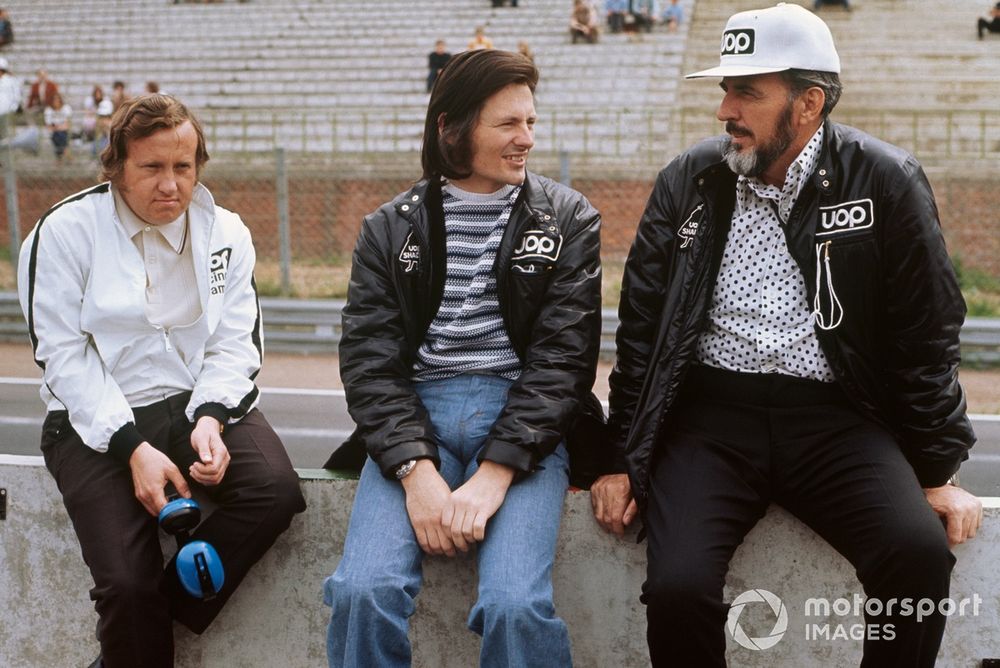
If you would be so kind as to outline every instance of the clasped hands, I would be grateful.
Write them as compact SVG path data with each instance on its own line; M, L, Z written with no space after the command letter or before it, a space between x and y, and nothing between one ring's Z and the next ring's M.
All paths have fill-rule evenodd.
M181 496L190 499L191 493L188 484L176 465L161 451L144 441L131 454L129 461L136 498L152 516L156 516L166 503L165 486L171 482ZM199 459L188 469L192 479L205 486L218 485L223 478L230 462L230 455L221 437L220 422L211 416L201 416L191 434L191 446L198 454Z
M430 460L420 459L411 473L401 480L406 496L406 509L420 547L427 554L454 556L460 551L467 552L471 544L484 540L486 524L499 508L514 477L514 470L507 466L486 460L481 463L477 471L463 485L452 491Z

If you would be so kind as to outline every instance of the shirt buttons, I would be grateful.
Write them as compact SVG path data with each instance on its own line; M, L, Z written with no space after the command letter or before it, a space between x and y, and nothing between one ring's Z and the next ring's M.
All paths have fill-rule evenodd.
M144 228L144 232L148 232L147 233L152 231L152 227L151 226L147 226Z
M819 173L820 176L824 176L827 174L827 170L823 169L820 169L818 173Z
M411 201L415 202L419 201L419 197L418 195L414 195L411 197Z
M546 214L542 216L545 221L551 220L551 216L547 214Z
M828 180L824 180L823 179L822 184L825 187L829 187L830 185L830 181Z
M402 211L409 211L410 207L409 205L405 204L404 204L400 207Z

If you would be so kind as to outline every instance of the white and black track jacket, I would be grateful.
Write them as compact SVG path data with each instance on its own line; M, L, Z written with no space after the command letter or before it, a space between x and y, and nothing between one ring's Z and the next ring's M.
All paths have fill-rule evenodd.
M167 329L151 324L145 315L146 275L142 257L117 218L110 183L104 183L64 199L42 216L22 246L18 270L19 298L26 317L36 361L45 373L40 394L50 411L67 409L70 423L85 444L99 452L109 452L124 462L144 439L135 427L132 408L150 404L184 391L193 392L185 414L193 421L205 414L218 418L223 424L238 421L257 404L259 392L253 381L263 360L261 320L253 273L255 254L249 231L236 214L217 206L208 190L197 184L189 210L189 235L203 314L192 324Z

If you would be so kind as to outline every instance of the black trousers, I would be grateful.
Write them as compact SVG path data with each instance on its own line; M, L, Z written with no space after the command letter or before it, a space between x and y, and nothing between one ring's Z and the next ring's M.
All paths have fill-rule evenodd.
M193 426L183 413L191 393L183 393L134 411L137 427L150 443L173 459L193 487L203 490L218 506L192 535L215 546L225 569L225 582L219 594L207 603L189 596L178 580L173 560L164 567L156 518L150 515L135 497L130 469L106 454L97 453L85 445L70 425L65 411L50 412L44 423L41 446L47 467L56 480L94 580L90 594L100 618L97 631L104 663L109 668L169 667L173 665L173 619L199 634L206 629L250 569L289 525L293 515L306 509L298 479L280 440L259 411L253 410L240 423L228 426L223 438L232 460L219 486L203 487L189 479L188 468L198 458L189 441Z
M942 523L930 507L913 472L891 434L858 414L836 385L771 374L741 374L697 366L689 373L654 463L647 516L648 565L642 600L647 604L648 642L653 666L725 666L725 624L729 607L723 600L723 586L733 553L772 502L781 505L820 535L852 563L867 595L885 601L892 598L947 598L953 560ZM918 623L915 616L867 617L868 624L894 624L895 640L866 640L862 666L914 668L933 665L944 632L945 618L938 613Z
M977 24L977 31L979 38L982 38L984 31L995 33L1000 32L1000 18L996 18L989 20L989 21L983 18L979 18Z

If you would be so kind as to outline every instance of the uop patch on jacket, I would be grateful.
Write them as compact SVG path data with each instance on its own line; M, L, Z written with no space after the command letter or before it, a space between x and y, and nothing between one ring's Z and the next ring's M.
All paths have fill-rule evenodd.
M525 231L518 246L514 250L511 259L514 269L523 273L534 273L541 270L542 266L553 264L558 260L563 240L562 235L552 236L547 235L541 230L534 229Z
M871 199L862 199L819 208L820 216L819 227L816 233L816 237L820 237L851 232L872 227L874 222L873 204Z
M693 241L699 228L701 216L698 214L704 209L704 204L699 204L689 215L685 222L681 226L678 231L678 236L682 238L681 249L687 249Z
M211 294L221 294L225 291L228 267L232 251L231 246L210 254L210 290Z
M416 269L420 261L420 248L419 244L413 241L413 232L411 231L404 243L398 258L403 267L404 273L410 273Z

